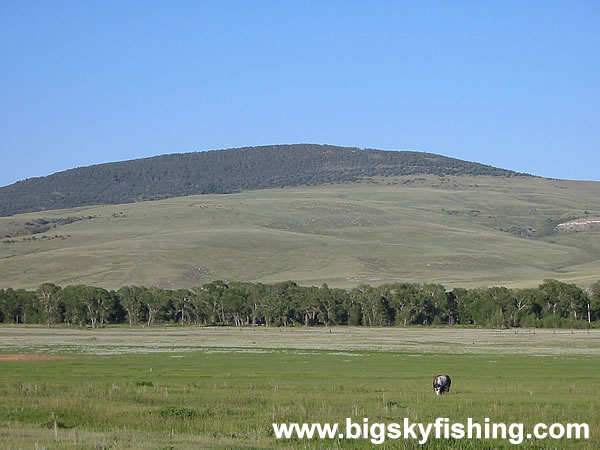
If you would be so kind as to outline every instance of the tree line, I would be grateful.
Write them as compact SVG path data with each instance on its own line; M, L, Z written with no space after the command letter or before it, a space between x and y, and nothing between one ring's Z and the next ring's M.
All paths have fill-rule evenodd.
M200 194L229 193L239 191L291 186L354 182L367 177L424 174L445 175L474 175L509 176L522 175L512 171L428 153L401 151L385 151L323 145L299 144L240 148L227 150L173 154L121 162L103 164L67 170L44 177L28 179L0 188L0 215L11 215L16 213L100 204L116 204Z
M600 325L600 280L586 291L574 285L547 279L536 288L516 289L493 287L447 290L440 284L393 283L375 287L363 284L351 289L330 288L325 284L320 287L302 287L291 281L272 284L244 282L228 282L217 280L197 288L171 290L154 287L126 286L115 291L86 285L59 286L46 282L34 290L0 289L0 323L44 324L50 327L62 323L78 326L100 327L109 324L127 323L133 325L177 324L255 326L324 326L339 325L370 326L449 325L470 325L482 327L559 327L582 328Z

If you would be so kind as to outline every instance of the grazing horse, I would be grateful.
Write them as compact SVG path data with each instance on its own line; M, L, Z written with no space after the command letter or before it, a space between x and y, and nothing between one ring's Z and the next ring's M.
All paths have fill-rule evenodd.
M436 395L440 395L445 392L449 392L451 384L451 378L447 375L439 375L434 377L433 383L433 387Z

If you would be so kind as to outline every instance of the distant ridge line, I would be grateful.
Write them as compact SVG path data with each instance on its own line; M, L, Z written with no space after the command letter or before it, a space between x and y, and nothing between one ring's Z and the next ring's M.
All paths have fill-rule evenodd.
M116 204L200 194L231 193L240 191L292 186L355 182L368 177L431 174L442 176L451 175L530 176L526 174L430 153L411 151L392 151L311 144L288 144L171 154L118 162L113 162L71 169L43 177L31 178L0 188L0 215L4 216L27 212L101 204Z

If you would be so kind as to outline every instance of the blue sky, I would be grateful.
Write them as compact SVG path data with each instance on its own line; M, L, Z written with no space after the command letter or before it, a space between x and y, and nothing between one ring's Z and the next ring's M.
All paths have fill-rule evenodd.
M170 153L281 143L317 143L386 149L427 151L549 177L600 180L600 1L411 2L388 1L205 1L108 1L104 2L0 0L0 185L79 166Z

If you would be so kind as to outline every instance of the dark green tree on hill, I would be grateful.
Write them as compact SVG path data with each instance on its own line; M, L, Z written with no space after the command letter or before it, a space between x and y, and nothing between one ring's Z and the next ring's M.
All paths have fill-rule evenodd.
M355 182L372 177L424 174L445 175L485 175L509 177L522 174L481 164L459 160L429 153L398 151L385 151L321 145L299 144L241 148L228 150L166 155L155 157L72 169L45 177L29 179L0 188L0 216L47 209L70 208L84 205L125 203L198 194L214 194L289 186Z

